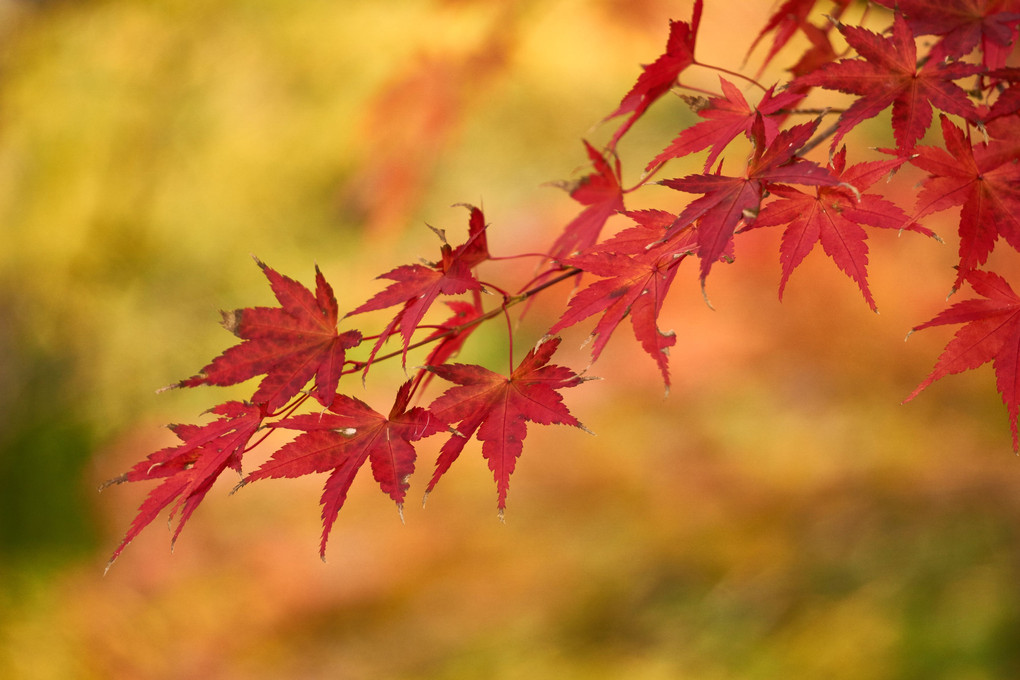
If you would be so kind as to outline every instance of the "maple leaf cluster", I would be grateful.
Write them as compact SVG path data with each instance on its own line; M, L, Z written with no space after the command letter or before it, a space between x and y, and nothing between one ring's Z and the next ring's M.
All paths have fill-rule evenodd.
M334 291L317 267L313 290L259 262L279 305L224 312L223 325L240 339L195 375L174 386L231 385L261 377L250 399L215 405L209 424L171 426L182 443L156 452L111 482L162 480L147 496L112 558L164 509L180 517L173 539L225 469L241 472L245 455L279 430L298 431L234 487L265 479L327 474L321 499L323 528L320 554L357 473L367 463L377 484L402 509L417 462L418 441L444 435L426 495L475 438L493 475L501 517L529 423L583 426L564 404L562 391L586 381L583 373L553 362L563 333L594 320L587 352L594 363L626 318L640 347L655 363L667 388L670 383L669 351L677 335L659 328L666 298L675 281L696 279L703 291L714 266L735 261L738 236L753 229L780 228L778 296L816 244L857 287L870 309L878 309L868 282L868 229L885 229L936 237L922 222L937 211L959 209L959 261L947 288L954 292L966 283L980 297L957 302L913 330L962 323L930 374L906 400L942 377L992 362L1017 449L1020 396L1020 300L1002 274L985 269L999 238L1020 252L1020 75L1015 63L1020 0L876 0L876 4L788 0L779 6L749 48L748 57L771 36L771 42L754 77L698 61L696 48L704 0L695 0L690 21L671 21L664 53L647 65L605 123L622 117L604 145L583 141L592 171L563 186L582 209L572 221L552 232L537 275L517 287L480 278L480 267L498 264L488 251L486 219L480 209L469 205L467 238L453 247L441 229L438 258L433 262L400 265L379 277L392 283L341 317ZM503 316L511 329L511 309L566 281L576 286L564 310L519 362L514 355L515 331L508 330L509 365L504 372L480 365L450 363L481 323ZM640 181L624 189L618 143L670 92L691 106L698 117L645 164ZM387 413L351 395L346 377L398 356L408 373ZM654 184L691 196L681 211L628 208L632 193ZM889 149L847 145L857 127L890 108ZM707 151L700 173L656 179L681 158ZM362 314L397 308L381 331L371 334L350 325ZM919 188L888 188L898 170L909 164L926 174ZM763 84L757 79L783 53L788 55L787 82ZM718 92L683 83L692 68L718 72ZM406 369L408 352L431 345L421 367ZM437 324L433 319L440 297L453 314ZM696 262L697 276L677 277L687 260ZM627 225L604 237L612 217L628 220ZM434 377L449 385L428 399ZM833 95L846 98L842 109L830 106ZM893 197L913 196L913 205L901 206ZM391 339L401 346L383 354ZM929 135L937 109L939 128Z

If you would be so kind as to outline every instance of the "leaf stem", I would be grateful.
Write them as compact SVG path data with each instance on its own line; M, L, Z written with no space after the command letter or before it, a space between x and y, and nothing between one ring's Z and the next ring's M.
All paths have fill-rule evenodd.
M504 302L499 306L463 324L451 328L444 332L407 345L406 351L418 348L460 333L467 329L493 318L511 307L521 303L548 288L578 275L583 271L577 268L570 268L562 274L517 295L504 297ZM404 355L405 349L399 349L386 354L375 357L371 362L374 363ZM363 369L367 362L361 361L350 361L351 369L342 371L341 376L357 372Z
M704 63L694 60L693 65L699 66L735 77L743 80L759 88L764 92L768 90L755 79L745 74L727 69L723 67Z

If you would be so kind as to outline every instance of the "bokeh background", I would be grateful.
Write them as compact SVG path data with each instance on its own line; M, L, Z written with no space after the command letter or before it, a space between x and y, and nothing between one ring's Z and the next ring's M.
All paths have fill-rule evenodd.
M872 314L853 285L816 251L792 277L782 304L776 299L778 233L754 232L741 241L734 266L713 268L707 309L691 269L676 285L662 324L678 331L670 395L624 327L591 372L604 378L567 393L569 407L596 434L534 426L512 484L506 525L496 520L493 480L471 446L422 510L409 503L405 526L365 471L333 529L326 565L317 558L319 478L256 484L228 497L233 480L222 479L188 524L172 555L161 520L148 527L104 577L102 570L148 488L96 488L171 439L165 422L199 422L203 410L243 391L154 391L194 372L230 343L216 310L270 303L270 293L250 254L307 283L317 262L349 310L379 289L373 277L401 263L434 256L436 240L426 223L463 234L466 202L484 206L494 255L541 249L578 208L554 183L586 171L582 138L604 142L613 128L597 125L664 45L668 18L689 19L691 3L681 0L14 1L0 1L0 677L22 679L375 678L955 678L1020 678L1020 469L989 368L943 380L906 407L899 404L930 368L951 330L904 335L944 306L955 262L952 215L932 224L947 244L888 233L872 238L871 281L882 314ZM706 1L698 58L737 70L769 4ZM681 101L669 98L653 109L620 146L628 181L693 117ZM355 395L385 409L400 371L380 368ZM465 360L503 359L506 341L498 329L480 331ZM547 329L568 290L531 310L522 333ZM563 359L580 371L587 363L580 330ZM631 206L667 205L677 197L650 187ZM883 142L881 120L854 133L861 146ZM526 277L528 265L508 263L485 273ZM717 75L704 70L690 79L712 87ZM427 473L412 478L412 497L422 492ZM430 439L418 467L430 468Z

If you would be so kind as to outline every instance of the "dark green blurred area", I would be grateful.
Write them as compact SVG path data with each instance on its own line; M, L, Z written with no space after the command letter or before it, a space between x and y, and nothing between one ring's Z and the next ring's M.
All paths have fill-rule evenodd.
M871 280L883 315L870 314L852 285L814 252L778 304L775 235L749 235L733 267L715 269L708 288L718 312L707 311L693 274L665 312L678 333L670 398L624 325L592 372L606 379L566 395L570 409L598 435L535 426L512 482L507 526L497 523L492 477L471 447L421 510L408 503L406 527L366 474L358 480L331 536L328 565L317 558L319 478L253 486L229 497L230 479L210 493L170 555L162 519L153 522L104 578L102 568L148 488L95 488L168 441L162 422L199 422L203 409L244 392L152 392L194 372L229 343L217 309L266 304L271 296L249 253L307 283L317 263L336 287L343 312L377 291L377 274L436 250L426 222L462 234L464 200L484 205L494 253L541 249L577 209L560 191L539 186L585 167L580 138L609 134L590 127L615 106L644 62L661 51L668 19L689 17L689 3L642 0L307 2L18 2L0 1L0 676L4 678L633 678L1006 679L1020 677L1020 471L989 370L948 378L905 407L898 405L930 368L947 335L902 339L906 329L940 309L953 248L893 238L873 242ZM680 101L666 101L635 129L621 155L632 176L691 118ZM699 51L738 69L734 35L755 35L769 8L755 6L741 24L719 3L707 3ZM503 357L499 328L466 354ZM425 445L410 494L421 494L435 451ZM540 334L558 312L536 308L531 322ZM380 383L357 396L380 403L392 397ZM581 350L562 359L581 370L588 356Z

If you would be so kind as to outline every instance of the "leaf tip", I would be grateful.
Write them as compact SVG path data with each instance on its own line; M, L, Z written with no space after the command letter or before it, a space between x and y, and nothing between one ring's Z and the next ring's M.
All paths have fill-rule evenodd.
M243 316L244 309L237 309L229 311L221 310L221 325L235 336L240 337L239 331Z
M701 281L701 291L703 299L708 308L715 312L715 309L710 300L707 294L704 277Z
M179 381L179 382L164 386L157 389L155 391L156 394L160 394L164 392L183 387L183 381Z
M99 485L98 490L100 493L110 486L122 483L127 481L127 474L123 474L116 477L108 480Z

